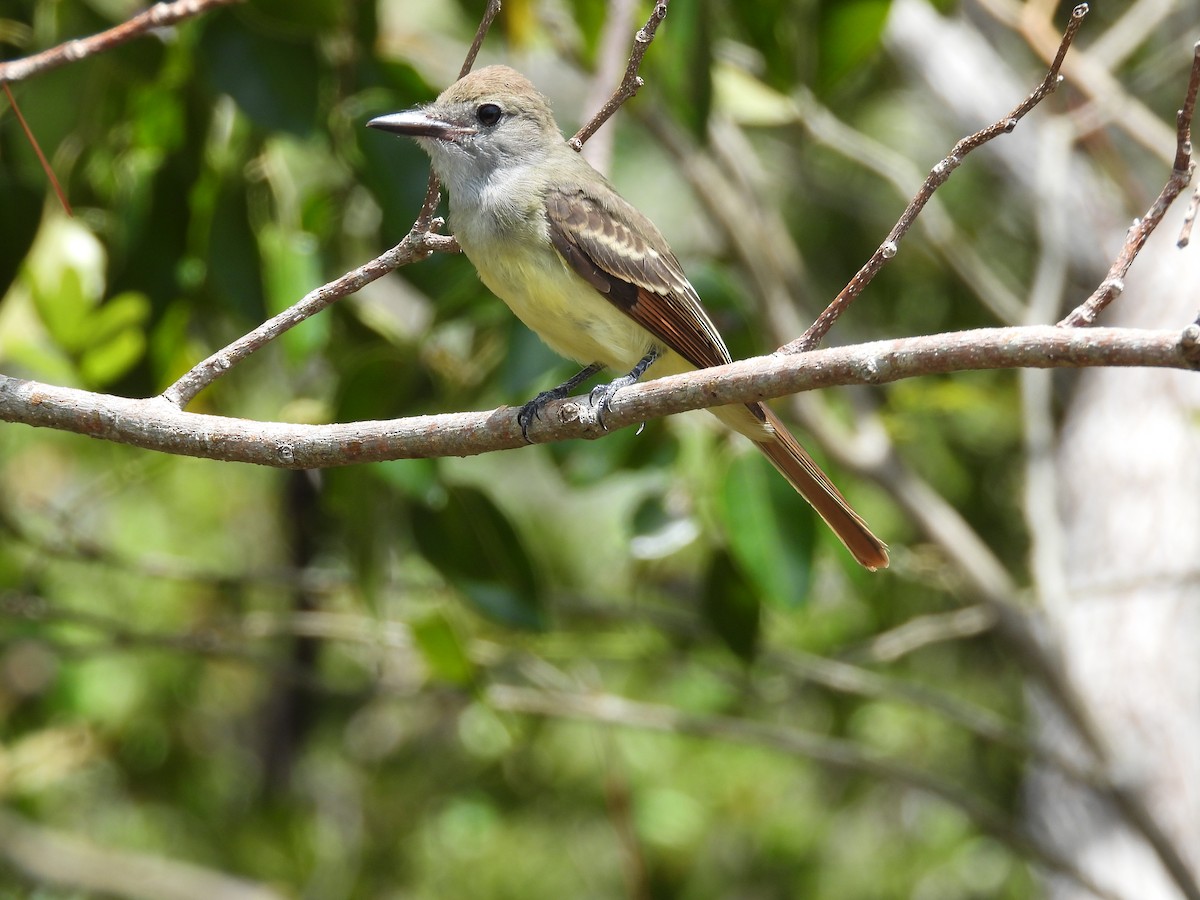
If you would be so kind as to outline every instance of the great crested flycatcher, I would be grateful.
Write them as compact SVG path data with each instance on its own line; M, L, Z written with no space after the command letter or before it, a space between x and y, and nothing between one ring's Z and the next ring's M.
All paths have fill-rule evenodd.
M497 64L466 75L426 106L370 120L369 127L413 137L431 157L434 171L449 189L450 224L461 248L475 266L484 284L553 350L586 366L576 377L527 403L517 415L524 433L545 402L563 397L602 367L630 373L592 391L591 400L600 417L616 389L633 383L651 367L659 376L730 363L729 352L661 232L564 141L546 99L521 73ZM872 570L888 565L888 551L777 417L760 402L711 409L724 424L749 438L829 525L859 563Z

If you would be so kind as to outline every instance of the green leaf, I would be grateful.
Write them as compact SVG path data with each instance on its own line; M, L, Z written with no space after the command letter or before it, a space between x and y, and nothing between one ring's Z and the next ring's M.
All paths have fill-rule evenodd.
M286 229L276 223L268 223L259 229L258 242L264 265L264 277L268 310L272 315L285 310L321 283L317 241L312 235ZM306 359L323 346L328 338L330 316L322 315L312 317L287 331L281 338L285 351L292 362Z
M719 509L732 556L766 601L780 608L793 608L804 602L809 589L815 537L815 514L782 477L757 455L741 454L732 460L722 487Z
M131 329L139 330L150 314L150 300L140 292L127 291L110 298L92 312L87 321L91 336L90 344L96 345L112 340Z
M457 588L475 608L493 620L512 627L538 629L545 625L542 591L531 559L510 521L485 493L474 488L452 486L448 488L445 504L429 509L413 533L418 548L452 585Z
M202 58L207 62L206 75L217 91L228 94L256 125L267 130L285 131L301 136L312 133L316 121L319 90L318 73L323 69L314 44L308 40L283 40L274 32L269 35L248 27L248 17L217 15L208 20L201 46Z
M823 90L833 87L879 52L883 31L890 5L889 0L844 0L823 8L820 26L820 43L821 53L818 81Z
M471 684L475 677L475 669L456 630L448 619L439 612L412 623L411 629L414 641L432 676L437 680L463 686Z
M117 334L107 341L89 349L81 356L79 363L80 372L89 385L102 386L110 383L124 374L141 359L146 347L146 339L144 333L139 329L130 328Z
M53 340L67 353L76 354L83 351L90 341L89 318L94 302L84 293L82 276L74 267L64 266L58 273L57 284L52 288L39 277L32 278L32 297L39 316Z
M702 612L705 620L715 633L734 654L745 661L752 661L756 653L760 634L761 604L755 586L750 583L728 553L719 550L711 560L705 579L705 588L702 600Z
M664 86L667 99L674 111L701 142L705 140L708 120L712 105L713 31L712 23L715 16L714 0L696 0L672 8L667 21L656 40L664 45L656 48L649 61L654 79Z

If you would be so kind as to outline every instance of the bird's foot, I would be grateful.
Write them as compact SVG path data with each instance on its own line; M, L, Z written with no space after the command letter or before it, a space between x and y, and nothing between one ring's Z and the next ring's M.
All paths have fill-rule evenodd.
M532 443L528 433L528 429L535 419L540 419L542 409L550 402L566 398L581 383L603 368L600 364L593 364L586 367L574 376L563 383L552 389L542 392L521 407L517 415L517 420L524 440L528 443Z
M535 419L541 419L541 411L547 403L566 397L569 392L561 386L542 392L522 406L518 412L517 419L524 440L528 443L532 443L528 433L528 429Z
M638 377L631 374L617 378L608 383L596 386L589 394L589 404L596 421L604 430L608 430L605 420L612 398L618 390L638 382Z
M608 383L594 387L589 396L590 405L597 422L604 430L608 430L604 418L609 408L612 398L618 390L631 385L637 383L651 365L658 359L660 354L658 350L652 348L638 363L629 374L618 378Z

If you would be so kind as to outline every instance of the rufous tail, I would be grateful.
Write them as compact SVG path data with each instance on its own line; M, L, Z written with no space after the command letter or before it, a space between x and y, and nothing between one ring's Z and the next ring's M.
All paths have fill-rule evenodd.
M872 571L889 566L888 546L873 534L865 522L852 508L829 479L781 421L766 406L761 406L767 422L775 432L773 439L754 443L775 467L816 511L860 564Z

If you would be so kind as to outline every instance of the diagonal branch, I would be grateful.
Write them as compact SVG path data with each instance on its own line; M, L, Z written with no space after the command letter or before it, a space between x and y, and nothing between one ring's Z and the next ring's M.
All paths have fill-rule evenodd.
M1062 37L1057 54L1043 80L1026 99L1005 116L990 126L960 140L945 158L934 166L921 187L882 244L802 336L783 347L782 352L794 353L807 351L818 345L837 320L863 291L888 261L896 256L899 244L936 190L945 183L967 154L1003 134L1011 133L1021 119L1055 89L1061 80L1059 72L1066 54L1088 11L1088 5L1084 3L1075 7Z
M1194 58L1185 101L1177 113L1177 128L1176 151L1172 172L1161 192L1144 216L1134 221L1127 234L1125 242L1104 279L1093 294L1059 323L1060 326L1085 326L1093 324L1100 313L1122 293L1126 276L1145 243L1161 221L1168 208L1191 181L1196 166L1192 158L1191 125L1200 84L1200 42L1194 46Z
M576 151L580 150L585 142L629 99L637 93L644 83L638 72L643 58L655 36L658 27L665 18L669 0L656 0L654 8L646 23L635 35L634 45L621 82L604 105L568 142Z
M410 237L414 234L421 235L436 231L440 224L433 218L441 196L441 186L436 174L431 170L428 179L426 194L419 213L410 232ZM501 0L488 0L487 6L459 71L460 79L470 72L477 58L487 34L500 11L502 4ZM457 252L457 241L442 248L446 252Z
M88 37L72 40L28 57L0 63L0 83L16 82L92 56L128 42L155 29L168 27L188 18L194 17L217 7L243 2L243 0L176 0L169 3L157 3L149 9L110 29Z
M197 364L164 391L160 397L181 410L199 393L235 365L285 332L341 299L400 267L425 258L434 252L450 252L458 247L453 238L438 234L434 230L440 223L435 220L427 223L423 231L419 219L413 229L399 244L373 260L312 291L298 302ZM438 200L434 182L434 204Z

